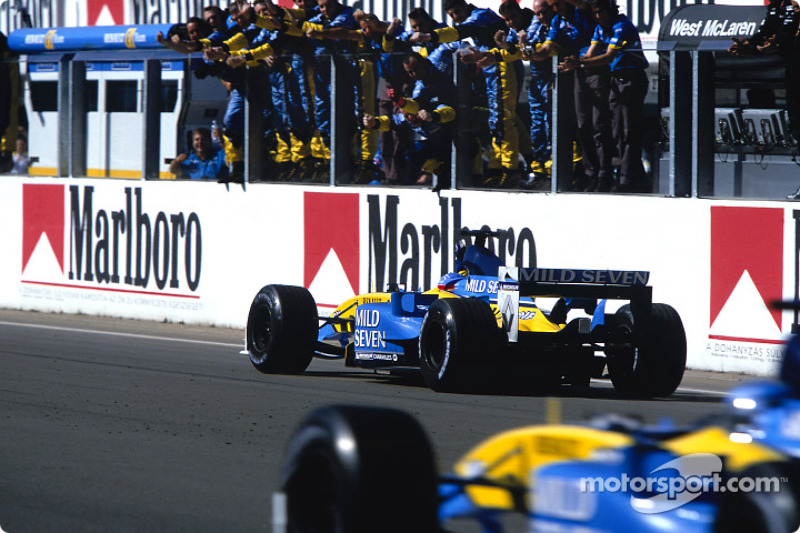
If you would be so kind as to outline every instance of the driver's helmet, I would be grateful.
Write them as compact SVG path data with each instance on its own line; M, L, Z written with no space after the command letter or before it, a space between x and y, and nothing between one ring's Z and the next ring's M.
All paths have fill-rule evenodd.
M466 278L462 274L454 272L446 274L439 279L437 286L438 289L444 291L449 291L453 290L457 282L462 280Z
M800 335L793 335L788 342L785 349L781 363L780 372L780 380L790 388L793 396L800 397Z
M455 244L454 255L454 268L455 272L459 272L464 270L464 265L463 261L468 244L465 239L461 239Z

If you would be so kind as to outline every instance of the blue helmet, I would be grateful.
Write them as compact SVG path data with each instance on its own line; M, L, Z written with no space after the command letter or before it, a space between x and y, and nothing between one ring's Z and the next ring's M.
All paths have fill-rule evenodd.
M464 239L460 239L456 244L454 250L454 270L457 272L464 270L464 262L463 264L464 256L469 243Z

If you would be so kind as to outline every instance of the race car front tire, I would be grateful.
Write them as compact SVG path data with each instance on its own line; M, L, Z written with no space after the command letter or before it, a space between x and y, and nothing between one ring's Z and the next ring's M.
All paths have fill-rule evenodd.
M606 349L609 375L616 392L627 397L652 397L669 396L676 390L681 381L685 370L687 349L685 331L680 317L675 309L668 305L656 303L652 305L650 320L644 324L635 324L633 315L629 305L622 306L614 316L614 325L615 333L630 337L631 342L622 342L608 343Z
M797 499L797 478L792 472L797 468L791 468L789 463L759 463L748 468L736 476L741 480L755 480L755 484L766 483L768 489L747 491L743 490L727 491L720 494L717 513L713 529L714 533L748 533L757 531L761 533L788 533L796 530L800 524L800 510Z
M303 372L308 366L313 357L318 334L318 317L315 301L309 291L302 287L279 285L267 285L260 290L252 302L248 318L246 334L247 346L253 366L261 372L272 374L293 374Z
M332 533L337 532L370 533L378 531L387 533L438 532L437 503L437 470L434 455L426 433L411 415L395 409L355 406L324 406L310 413L291 438L282 468L281 489L286 497L287 530L296 533Z
M494 372L489 369L480 369L479 361L498 348L499 327L489 304L478 299L464 298L447 298L437 300L431 305L423 320L419 338L419 354L421 373L426 384L433 390L443 392L472 392L477 390L494 388L495 384Z

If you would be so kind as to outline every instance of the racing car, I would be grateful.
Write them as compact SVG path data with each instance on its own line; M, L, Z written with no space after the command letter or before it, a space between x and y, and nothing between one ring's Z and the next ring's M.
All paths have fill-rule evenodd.
M726 403L731 429L743 439L751 440L777 450L784 454L800 460L800 335L795 333L789 339L782 354L779 373L776 379L766 379L750 381L735 387L727 394ZM778 309L800 311L800 301L784 301L771 304Z
M294 432L284 458L279 491L272 496L275 508L281 511L283 530L301 533L308 531L444 531L441 526L461 517L475 520L484 532L504 532L504 515L520 512L527 520L527 531L790 532L800 527L800 335L794 334L784 348L777 380L752 381L733 388L727 396L724 410L680 428L665 420L649 427L634 419L616 415L602 415L580 424L535 425L508 430L485 440L463 455L448 474L439 474L427 433L412 416L400 410L358 406L323 406L311 412ZM800 302L781 302L775 307L800 310Z
M671 395L681 382L686 362L686 337L679 314L668 304L653 303L648 271L630 271L505 267L487 245L487 239L505 236L505 231L463 229L455 254L455 271L443 276L435 289L423 292L404 291L394 286L385 291L362 294L346 300L328 317L319 317L313 296L303 287L267 284L256 295L249 310L244 347L255 369L265 373L302 373L314 357L341 358L350 366L378 369L419 369L426 384L435 391L456 392L508 391L547 392L562 384L589 386L591 378L603 376L606 369L616 391L625 396L651 397ZM625 302L612 313L605 310L608 299ZM556 302L549 310L539 306L537 298Z
M319 407L308 415L291 437L282 467L279 492L273 493L274 533L373 532L445 532L473 519L484 533L508 531L509 517L520 516L528 525L513 531L547 532L578 531L632 532L737 532L788 533L800 526L796 476L792 458L762 444L740 440L723 424L702 424L680 429L666 423L649 427L628 418L605 415L582 424L528 426L505 431L478 444L459 459L450 473L439 475L430 442L420 424L408 413L394 409L344 405Z

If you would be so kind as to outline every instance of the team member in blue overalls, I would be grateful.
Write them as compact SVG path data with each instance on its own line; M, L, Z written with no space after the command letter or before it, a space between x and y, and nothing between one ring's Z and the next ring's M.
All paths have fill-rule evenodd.
M314 111L313 92L313 61L314 43L306 37L300 28L302 23L318 16L320 11L316 0L295 0L296 9L289 10L289 14L298 30L297 34L287 30L281 37L283 54L288 54L289 69L286 78L286 91L289 126L291 130L291 159L293 166L292 171L284 178L289 181L302 181L315 178L314 163L312 158L311 143L316 128Z
M516 122L516 107L518 100L518 90L517 77L512 66L506 63L497 63L481 70L485 81L489 112L489 127L492 139L493 152L489 164L490 176L483 182L484 186L507 188L516 186L520 183L521 174L518 170L519 158L519 143ZM436 30L431 33L419 33L412 37L412 42L421 43L431 41L435 43L447 43L471 38L478 50L485 51L495 47L494 38L498 31L505 32L506 25L502 18L490 9L478 8L464 0L445 0L444 7L456 26Z
M394 94L394 103L400 110L399 114L375 117L366 114L363 119L365 127L385 131L392 129L410 129L416 138L406 154L409 177L404 181L419 184L430 184L432 174L445 175L449 166L449 158L452 139L452 128L455 118L456 92L452 79L439 71L429 60L417 53L411 53L403 61L404 68L415 83L410 99Z
M355 86L357 76L355 66L353 53L356 47L355 42L327 39L315 39L314 62L314 102L316 126L321 138L321 144L312 143L317 171L315 181L326 181L329 164L331 144L331 61L335 61L338 90L348 90L348 95L337 99L341 106L335 110L348 118L339 123L347 127L346 131L337 132L339 142L349 143L354 132L356 91ZM336 28L353 29L359 28L351 7L340 4L337 0L318 0L320 13L302 26L312 31Z
M613 146L610 129L610 111L608 103L610 78L608 67L584 69L576 73L574 80L574 100L578 133L578 139L583 158L584 170L589 183L585 190L610 190L613 183L613 171L612 166ZM555 13L550 22L549 30L543 43L535 43L535 48L525 52L523 57L532 61L545 61L554 56L566 58L572 56L578 57L588 51L595 25L589 5L585 0L546 0L548 10L543 6L537 7L537 12L550 15L550 11Z
M498 62L515 62L521 66L521 59L530 59L530 80L528 98L531 122L530 128L532 161L530 167L532 172L540 176L548 175L551 167L550 156L551 149L550 130L551 99L553 75L552 61L549 55L543 55L544 59L535 59L531 57L534 50L546 40L549 30L549 24L554 14L547 4L545 0L534 0L534 10L522 9L516 0L505 0L500 7L500 13L510 28L505 40L497 40L498 47L485 52L471 50L461 56L465 63L474 63L483 68Z
M618 6L611 0L593 0L592 11L598 23L595 29L590 48L581 59L569 58L562 63L565 70L583 67L590 69L609 66L611 73L609 105L611 113L613 140L620 158L619 182L612 190L619 192L650 192L642 162L642 139L641 130L644 101L648 88L646 69L649 64L643 53L639 32L627 16L618 13Z
M359 25L359 29L334 28L322 29L309 29L307 36L318 39L335 39L341 41L351 41L357 45L358 58L356 62L359 76L354 82L356 93L356 106L359 115L375 115L377 111L376 96L379 71L382 67L382 59L389 54L384 54L384 46L393 47L392 39L387 36L387 31L396 32L397 24L391 24L381 21L374 14L367 14L362 11L354 11L354 17ZM378 133L372 130L359 128L360 147L356 173L352 183L360 184L380 182L385 179L382 171L374 163L378 147Z
M551 165L551 107L552 97L553 67L551 57L541 60L530 59L530 80L528 96L529 107L531 116L531 139L533 160L531 164L531 170L538 174L549 174ZM524 53L545 42L555 13L545 0L533 0L533 17L521 38L521 44Z

